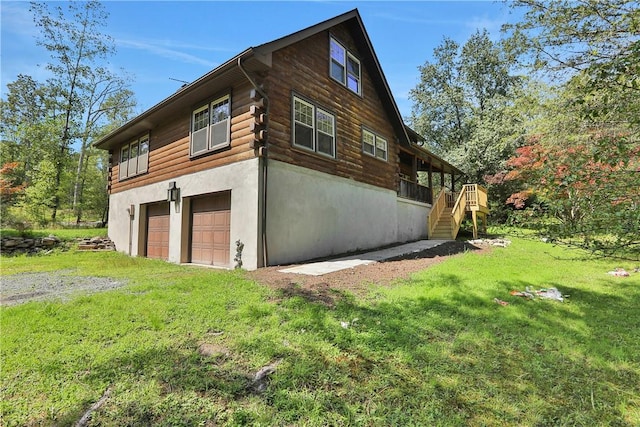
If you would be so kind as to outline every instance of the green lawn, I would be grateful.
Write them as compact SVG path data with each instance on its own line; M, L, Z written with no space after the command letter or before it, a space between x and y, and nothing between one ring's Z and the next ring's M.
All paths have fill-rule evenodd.
M107 237L107 228L68 228L66 229L53 229L31 230L25 230L24 232L20 232L14 229L0 229L0 236L4 237L15 236L21 236L33 238L37 238L46 237L52 234L62 240L73 240L77 238Z
M64 269L78 275L105 275L129 280L129 286L112 291L78 297L70 302L32 303L1 309L2 407L4 425L72 425L109 389L105 403L92 415L92 425L270 425L459 426L640 425L640 272L623 279L605 274L619 265L630 271L637 266L626 262L586 259L583 253L516 238L511 246L483 255L470 252L452 258L391 287L372 286L366 298L342 292L341 302L332 308L297 296L283 296L248 280L243 272L228 272L180 266L113 253L61 253L46 257L2 258L2 276L19 272ZM527 288L556 287L570 297L563 303L547 300L525 300L508 292ZM250 379L261 367L278 362L264 391L257 392ZM495 303L494 297L509 302L506 307Z

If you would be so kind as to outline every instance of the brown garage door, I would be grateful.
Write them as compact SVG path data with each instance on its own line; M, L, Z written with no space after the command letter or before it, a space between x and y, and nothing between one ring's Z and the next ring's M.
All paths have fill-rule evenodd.
M230 262L230 239L231 201L229 192L195 199L191 202L192 210L191 258L192 263L228 267Z
M147 208L147 234L146 257L151 258L168 259L169 247L169 202L149 205Z

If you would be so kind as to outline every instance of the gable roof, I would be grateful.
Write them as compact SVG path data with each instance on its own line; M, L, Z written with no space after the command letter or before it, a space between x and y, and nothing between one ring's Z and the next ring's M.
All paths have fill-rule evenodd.
M255 71L268 69L271 65L271 57L274 52L341 24L347 25L360 54L360 60L370 72L370 76L381 100L400 144L421 157L428 156L444 171L463 174L459 169L416 144L422 137L405 125L357 8L347 12L291 34L255 47L250 47L191 83L184 86L168 97L94 143L97 148L106 149L113 149L154 128L178 114L190 115L194 104L202 100L202 93L214 93L228 88L235 79L247 79L238 65L241 61L243 67Z
M401 143L408 146L411 142L402 118L383 71L357 8L350 11L297 32L254 48L256 55L270 65L270 57L271 53L343 23L348 26L360 54L360 59L370 72L371 78L382 100L386 112L392 123L393 128Z

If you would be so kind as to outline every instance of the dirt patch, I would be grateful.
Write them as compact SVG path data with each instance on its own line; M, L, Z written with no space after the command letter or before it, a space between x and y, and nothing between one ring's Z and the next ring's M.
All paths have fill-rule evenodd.
M310 276L292 273L283 273L279 271L284 266L279 266L263 268L248 273L249 277L258 282L278 291L284 297L299 296L307 300L329 306L333 306L337 300L343 297L345 292L357 295L363 295L367 293L370 284L389 285L398 280L407 279L414 273L428 268L443 261L449 257L467 251L475 251L479 253L486 253L492 249L488 246L476 246L467 242L457 241L451 241L423 251L409 254L384 261L360 266L318 276Z

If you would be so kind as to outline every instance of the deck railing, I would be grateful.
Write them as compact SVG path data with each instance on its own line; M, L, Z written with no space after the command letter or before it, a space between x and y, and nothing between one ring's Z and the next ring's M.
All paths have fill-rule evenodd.
M468 197L466 186L459 194L455 203L452 210L451 217L451 228L452 236L457 236L460 226L466 214Z
M440 219L447 208L451 208L450 221L450 229L452 238L456 237L466 213L468 211L472 212L473 228L473 234L476 239L478 232L477 218L483 219L484 228L486 232L486 216L489 211L487 199L487 190L482 186L475 184L465 184L459 193L451 192L443 188L434 199L434 202L430 213L428 217L428 231L430 239L433 234Z
M468 211L479 210L483 211L488 210L487 189L477 184L465 184L463 187L463 192L467 193L466 202L466 208Z
M414 200L425 203L432 204L432 193L429 187L423 186L414 182L403 179L400 179L398 191L398 196Z
M437 195L433 198L434 200L431 211L428 217L428 235L430 238L433 234L442 213L446 207L446 189L443 187Z

